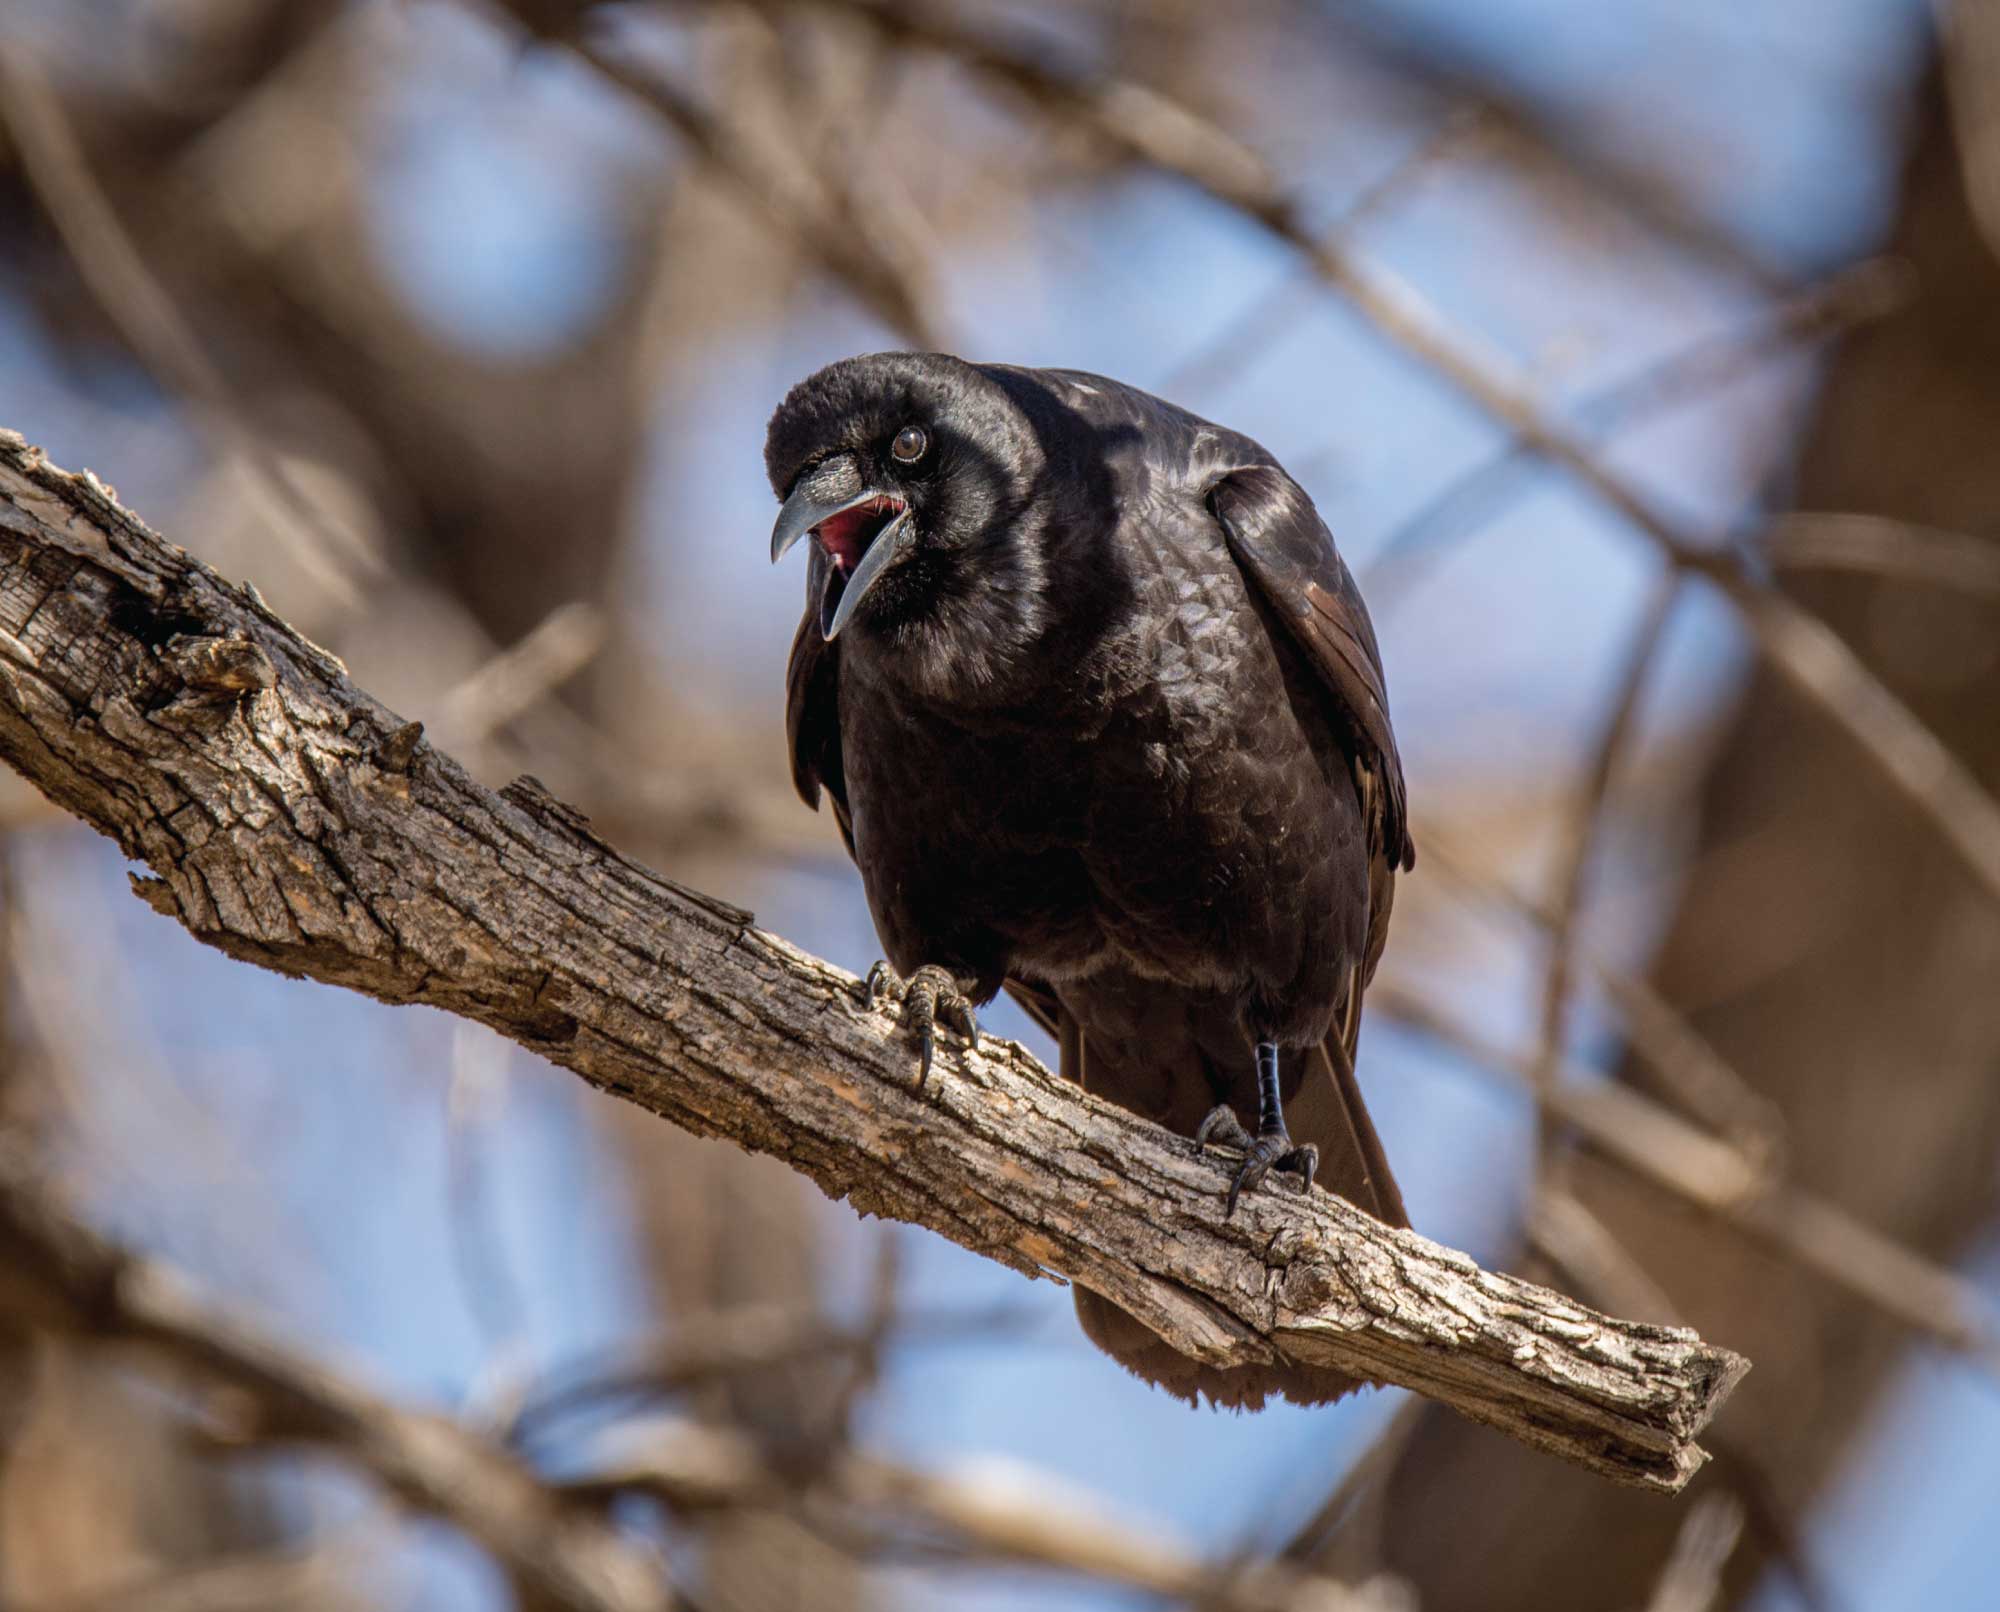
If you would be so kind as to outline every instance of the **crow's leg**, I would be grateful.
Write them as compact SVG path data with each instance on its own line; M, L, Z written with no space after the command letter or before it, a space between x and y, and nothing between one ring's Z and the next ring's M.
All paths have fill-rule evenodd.
M1258 1134L1253 1138L1244 1128L1231 1106L1218 1104L1204 1119L1196 1134L1197 1147L1205 1148L1212 1140L1243 1151L1245 1156L1229 1187L1224 1216L1232 1214L1241 1193L1256 1188L1273 1168L1299 1174L1305 1190L1310 1191L1318 1163L1318 1151L1313 1145L1293 1146L1283 1117L1279 1077L1279 1050L1275 1042L1259 1041L1256 1047L1259 1105Z
M885 961L878 961L870 970L864 982L865 1004L872 1010L885 998L900 1004L905 1025L914 1024L920 1036L921 1058L916 1090L922 1093L932 1066L936 1041L936 1026L940 1021L963 1034L971 1051L979 1049L979 1031L972 1003L955 977L942 965L921 966L906 980L897 976Z

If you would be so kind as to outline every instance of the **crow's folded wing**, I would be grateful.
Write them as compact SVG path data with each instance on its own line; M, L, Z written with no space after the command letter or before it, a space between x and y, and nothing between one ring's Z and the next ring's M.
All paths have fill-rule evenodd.
M1238 563L1272 607L1329 692L1336 715L1349 734L1351 758L1370 836L1371 908L1363 983L1371 976L1385 940L1395 872L1414 866L1415 852L1408 828L1405 783L1389 715L1379 652L1367 610L1329 532L1305 492L1276 465L1255 465L1229 472L1209 490L1208 502ZM1350 1003L1350 1023L1358 1025L1358 1000ZM1352 1029L1341 1038L1352 1056Z
M854 855L854 841L846 791L838 712L838 646L823 639L810 598L817 596L809 590L809 603L793 642L787 668L786 724L795 789L806 804L817 810L823 788L831 798L839 828L850 856Z

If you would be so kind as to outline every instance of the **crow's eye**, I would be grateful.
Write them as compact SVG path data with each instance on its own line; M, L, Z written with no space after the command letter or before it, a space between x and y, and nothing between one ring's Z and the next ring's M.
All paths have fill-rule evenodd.
M915 426L906 426L896 436L891 446L891 452L897 460L907 463L914 462L922 457L928 446L928 436L922 429Z

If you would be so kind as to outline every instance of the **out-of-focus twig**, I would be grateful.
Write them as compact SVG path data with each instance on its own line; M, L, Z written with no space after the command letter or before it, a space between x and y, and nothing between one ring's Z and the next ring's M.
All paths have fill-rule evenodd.
M1905 265L1874 257L1840 271L1771 308L1749 328L1703 339L1586 399L1574 410L1578 431L1600 439L1719 392L1759 366L1891 314L1907 303L1912 292ZM1530 485L1522 472L1531 458L1519 444L1512 444L1447 482L1389 535L1370 559L1363 578L1377 612L1391 611L1450 549L1454 540L1497 518L1513 494Z
M554 1606L586 1612L660 1612L669 1600L659 1565L590 1509L551 1489L508 1452L439 1417L400 1408L295 1351L202 1295L170 1268L113 1244L69 1214L16 1154L0 1155L0 1308L41 1329L129 1347L185 1376L212 1394L223 1437L244 1444L307 1444L337 1454L372 1476L407 1506L452 1523Z
M1224 1577L1167 1531L1124 1521L1084 1494L1064 1491L1045 1475L995 1461L956 1469L920 1469L877 1456L855 1454L839 1457L797 1501L807 1521L844 1533L845 1514L933 1532L959 1557L1020 1563L1063 1571L1232 1612L1369 1612L1374 1604L1360 1593L1278 1561L1243 1564ZM645 1493L685 1510L773 1504L794 1487L746 1437L729 1431L682 1422L664 1425L629 1457L602 1467L578 1487L595 1497Z
M1822 570L1860 572L1960 591L1977 597L2000 598L2000 546L1989 540L1864 513L1808 513L1781 515L1758 539L1758 549L1771 566L1782 571Z
M1577 933L1582 919L1586 881L1613 780L1635 724L1642 694L1681 592L1682 578L1672 571L1659 581L1631 642L1602 727L1564 827L1556 872L1551 881L1552 918L1539 1019L1540 1043L1531 1071L1531 1082L1541 1091L1553 1081L1568 1037ZM1545 1108L1538 1111L1539 1159L1544 1177L1556 1167Z
M1745 1518L1743 1503L1726 1491L1701 1495L1689 1509L1645 1612L1711 1612L1721 1593L1723 1571L1742 1534Z
M1990 250L2000 255L2000 14L1988 0L1936 0L1933 9L1940 15L1945 81L1963 163L1967 201Z
M164 384L185 394L225 447L240 456L254 486L263 489L275 532L286 544L306 575L344 610L358 606L366 587L384 574L386 567L371 538L338 521L307 491L246 418L244 408L118 220L55 93L21 48L0 43L0 122L11 133L42 204L61 235L82 278L109 317Z
M490 1356L505 1365L526 1339L528 1306L514 1277L489 1191L484 1149L493 1111L505 1098L510 1047L476 1026L461 1021L451 1024L451 1075L447 1095L446 1169L451 1250L461 1296L479 1328Z
M1324 1561L1349 1514L1373 1484L1380 1482L1398 1461L1424 1413L1422 1400L1407 1396L1389 1419L1307 1519L1297 1527L1279 1553L1283 1559L1311 1566Z
M506 1432L510 1443L529 1444L540 1439L563 1418L613 1400L659 1401L719 1381L809 1360L862 1359L888 1342L879 1314L862 1327L836 1324L819 1312L769 1306L746 1306L681 1320L666 1339L601 1358L577 1362L552 1375L526 1397ZM889 1323L898 1343L920 1343L963 1336L989 1339L1022 1326L1022 1316L1002 1311L938 1314L921 1309L894 1312Z
M1564 1188L1540 1184L1536 1189L1526 1225L1530 1245L1550 1263L1561 1277L1598 1302L1614 1303L1631 1313L1646 1314L1666 1324L1682 1324L1676 1305L1645 1268L1587 1204Z
M893 262L866 225L844 218L825 177L797 161L776 161L703 106L660 68L602 43L583 28L548 29L535 0L481 0L486 7L512 18L530 33L560 43L605 79L653 111L711 169L785 237L791 240L903 338L922 348L938 347L927 290L917 282L921 267L906 253Z
M322 1547L222 1557L87 1594L49 1601L9 1601L9 1612L265 1612L280 1606L291 1612L313 1612L314 1607L340 1608L345 1565L334 1547Z
M1538 1096L1561 1122L1632 1172L1741 1229L1761 1244L1837 1285L1918 1333L1963 1354L1989 1373L2000 1377L2000 1327L1975 1285L1859 1221L1843 1209L1801 1190L1768 1186L1764 1172L1744 1155L1620 1084L1591 1080L1581 1069L1567 1074ZM1371 990L1370 1008L1461 1052L1474 1066L1516 1079L1531 1092L1530 1059L1498 1044L1434 1001L1418 997L1393 980L1378 980Z
M1785 1136L1782 1116L1648 980L1609 961L1574 927L1569 940L1572 958L1588 967L1619 1013L1631 1045L1644 1069L1682 1108L1730 1142L1763 1178L1771 1178L1783 1161ZM1503 878L1481 873L1453 834L1435 822L1419 823L1429 868L1460 884L1468 895L1499 905L1554 935L1559 917L1553 904L1520 890Z
M1318 278L1308 267L1287 274L1199 349L1181 359L1154 389L1170 399L1201 395L1229 378L1242 374L1262 351L1294 329L1299 305L1318 290ZM1485 124L1476 108L1448 114L1434 130L1398 159L1350 203L1327 232L1334 241L1349 240L1414 186L1477 140Z
M472 747L485 741L585 667L600 653L609 637L609 624L603 611L589 603L574 601L556 608L518 641L494 655L445 695L440 703L436 737L438 744L455 747Z
M1708 270L1777 296L1793 288L1796 277L1739 229L1710 214L1669 165L1636 154L1625 141L1604 138L1604 110L1585 99L1540 94L1509 73L1507 59L1468 45L1473 36L1437 25L1431 13L1390 0L1344 0L1340 6L1315 10L1314 24L1336 34L1347 48L1391 77L1401 93L1420 92L1437 105L1477 107L1489 124L1496 153L1531 179L1552 180L1629 219Z

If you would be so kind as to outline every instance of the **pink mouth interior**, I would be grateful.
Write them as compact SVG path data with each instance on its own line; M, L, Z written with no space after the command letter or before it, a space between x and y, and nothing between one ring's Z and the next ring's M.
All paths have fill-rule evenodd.
M866 551L868 543L904 506L899 500L882 496L832 515L813 529L813 535L842 576L850 575Z

